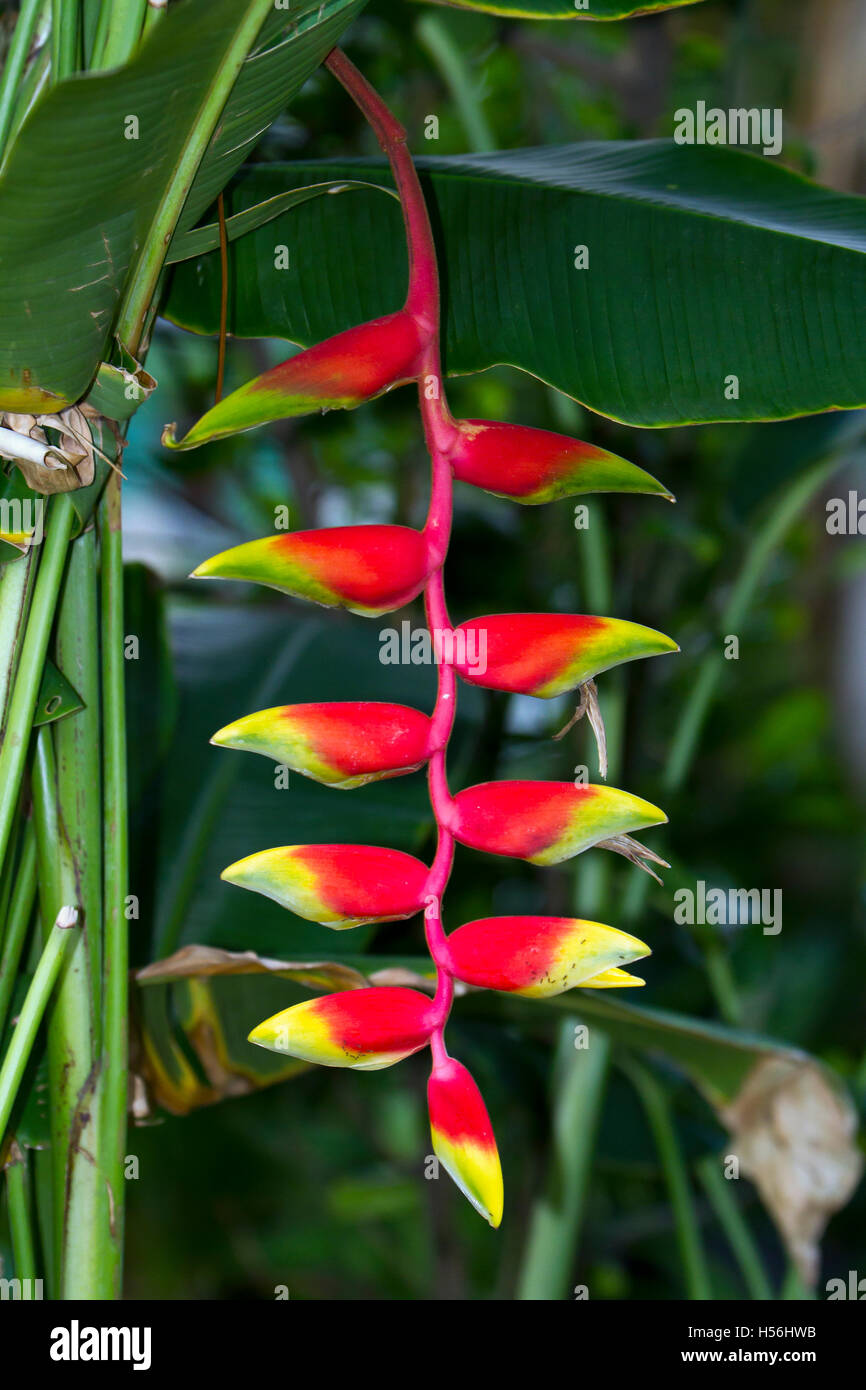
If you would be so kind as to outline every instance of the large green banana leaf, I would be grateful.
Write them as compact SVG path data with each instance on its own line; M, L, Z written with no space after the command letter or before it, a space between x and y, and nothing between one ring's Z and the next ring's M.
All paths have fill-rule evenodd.
M419 159L443 260L447 371L456 375L508 363L536 376L604 414L637 426L785 417L866 403L866 198L834 193L759 156L723 149L652 141L595 143L464 157ZM357 191L350 200L317 198L233 243L229 327L238 337L280 336L304 346L399 305L405 292L406 254L399 208L381 193ZM388 183L388 172L378 160L258 166L243 171L229 199L233 214L296 185L344 177ZM216 253L182 265L175 274L165 312L174 323L211 334L218 327L219 267ZM284 242L292 246L292 273L274 269L273 246Z

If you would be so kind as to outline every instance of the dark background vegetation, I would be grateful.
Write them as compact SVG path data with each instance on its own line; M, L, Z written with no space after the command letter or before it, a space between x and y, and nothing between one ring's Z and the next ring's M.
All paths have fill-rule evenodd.
M503 609L595 611L609 584L610 612L674 634L683 654L601 678L609 698L625 700L617 783L666 806L671 828L648 836L673 862L663 888L653 885L637 917L627 921L627 888L638 871L618 860L606 866L606 921L633 929L654 948L639 1001L711 1019L733 1013L744 1027L802 1046L832 1065L862 1106L866 1085L863 1037L866 544L825 531L825 499L865 484L856 452L813 498L773 555L742 624L682 792L663 796L662 770L703 659L721 644L720 616L755 535L792 479L858 428L850 417L647 431L599 419L515 370L497 369L451 386L454 412L561 429L607 446L649 469L677 494L676 508L650 498L593 499L589 532L574 529L573 502L524 509L460 486L447 584L454 619ZM139 964L190 942L281 956L372 952L420 957L420 921L334 936L218 880L219 869L257 848L306 840L355 839L430 854L433 834L422 774L343 794L292 777L290 789L276 792L269 763L209 747L208 735L232 718L269 704L307 699L380 698L433 706L434 671L379 664L379 623L307 609L250 586L189 585L184 576L208 554L271 530L274 505L288 502L295 527L375 519L419 524L426 506L427 466L412 391L405 390L357 412L292 422L172 458L158 444L164 421L191 419L212 401L217 345L161 324L147 364L161 388L134 420L126 460L127 559L134 561L127 626L141 637L141 659L129 667L134 798L134 890L143 904L132 947ZM547 1181L557 1017L540 1009L530 1028L457 1002L448 1040L480 1081L497 1133L507 1187L504 1228L493 1234L446 1181L426 1182L425 1060L366 1076L318 1069L269 1090L136 1128L129 1137L141 1174L130 1186L128 1296L149 1298L268 1299L284 1284L293 1299L513 1298L533 1201ZM380 0L355 24L346 46L399 115L418 154L671 135L675 109L696 103L784 108L784 162L838 188L866 192L862 73L866 23L857 3L710 3L624 24L524 23ZM681 1298L685 1294L662 1173L642 1109L624 1072L611 1070L571 1283L587 1283L594 1298ZM594 763L583 728L553 743L569 708L463 690L451 768L453 786L510 774L570 779L575 763ZM460 851L446 905L449 928L477 916L522 911L582 912L598 894L596 854L547 871ZM372 141L337 85L321 70L264 143L267 157L312 158L370 152ZM674 924L673 893L702 879L713 885L783 889L785 925L777 937L739 926L714 936ZM660 1069L688 1159L723 1151L724 1133L710 1109L672 1069ZM862 1192L829 1225L821 1281L862 1265L866 1210ZM744 1292L727 1246L698 1193L716 1296L739 1297ZM777 1288L786 1266L778 1235L747 1183L738 1196ZM468 116L418 24L431 14L466 66ZM283 345L229 342L228 388L285 355ZM424 141L425 117L439 116L439 141Z

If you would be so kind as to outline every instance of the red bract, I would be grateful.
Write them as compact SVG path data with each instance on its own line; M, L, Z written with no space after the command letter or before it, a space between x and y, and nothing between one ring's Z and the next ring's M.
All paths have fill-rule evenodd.
M417 320L406 310L353 327L292 357L239 388L214 406L178 442L172 424L163 432L163 442L167 447L186 450L267 422L327 409L352 408L400 384L410 381L417 375L424 339Z
M458 928L447 940L454 976L477 987L541 998L559 994L578 985L591 986L607 972L618 971L622 977L616 983L637 983L621 969L622 965L649 955L649 947L634 937L599 923L564 917L509 916L480 919Z
M323 844L286 846L255 853L223 870L222 879L265 895L303 917L334 928L349 928L369 922L393 920L412 916L423 907L428 870L420 860L397 850L367 845Z
M435 1066L428 1083L428 1104L434 1153L463 1193L484 1218L495 1228L500 1225L503 1209L503 1186L500 1162L493 1130L485 1104L476 1084L467 1069L459 1062L449 1057Z
M359 525L273 535L234 547L200 564L192 577L248 580L328 607L342 607L365 616L378 616L403 606L421 593L432 566L425 533L396 525Z
M214 744L259 753L314 780L343 789L356 788L372 781L393 777L416 770L428 759L430 736L430 719L419 711L403 705L365 701L361 702L329 702L280 706L243 717L217 732L211 740Z
M672 500L669 492L648 473L617 456L595 446L544 430L511 424L472 420L459 421L460 435L450 454L455 477L475 486L522 503L537 504L567 496L600 491L633 492L657 494Z
M602 671L628 660L679 650L670 638L648 627L621 620L580 615L539 613L516 613L481 617L465 622L455 630L455 666L464 681L483 687L550 698L575 688Z
M451 830L461 844L493 854L521 858L540 865L556 864L602 842L668 819L659 808L626 792L606 786L520 780L484 783L456 793Z
M249 1034L250 1041L264 1047L322 1065L374 1070L394 1064L426 1045L434 1022L431 1000L416 991L400 987L372 987L304 1001L266 1020Z

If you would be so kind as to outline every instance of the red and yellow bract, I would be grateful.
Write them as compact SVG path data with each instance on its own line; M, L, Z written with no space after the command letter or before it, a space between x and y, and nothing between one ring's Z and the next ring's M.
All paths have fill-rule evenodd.
M434 1154L477 1211L495 1228L501 1224L504 1198L501 1165L493 1131L486 1107L476 1084L467 1069L457 1060L450 1057L434 1067L428 1082L428 1105Z
M267 896L304 918L337 929L410 917L423 908L428 869L421 861L401 851L374 846L349 844L290 845L258 852L227 867L220 875L224 880Z
M238 545L203 562L192 574L197 578L218 578L250 581L329 607L341 607L364 616L378 616L403 606L422 591L431 567L425 534L408 527L388 525L360 525L278 534Z
M577 786L564 782L516 780L483 783L458 792L454 799L453 834L464 845L490 853L524 859L539 865L557 864L605 840L666 821L665 813L650 803L616 788L591 784Z
M396 313L352 327L298 354L240 387L215 405L178 441L171 425L163 433L163 445L183 451L273 421L329 409L354 407L416 377L424 341L417 320L403 309Z
M455 977L473 986L538 998L554 996L579 985L593 986L596 978L616 970L623 978L615 983L638 983L620 967L650 954L649 946L631 935L599 923L572 918L533 916L506 916L474 920L457 929L447 940Z
M542 429L499 422L464 420L459 422L460 436L450 455L455 478L493 493L526 504L537 504L572 495L608 491L656 494L672 500L668 490L649 474L618 456L596 446Z
M385 986L354 990L303 1001L265 1020L250 1033L249 1040L266 1048L325 1066L349 1067L361 1070L376 1070L392 1065L424 1047L428 1041L432 1025L432 1006L429 998L417 991L406 988Z
M397 704L364 701L311 703L280 706L245 716L217 732L211 740L216 745L259 753L314 780L340 789L351 789L373 781L402 775L420 768L429 756L430 718L414 708Z
M465 638L455 643L455 667L465 682L484 687L550 699L573 689L602 671L629 660L678 650L676 642L654 629L623 620L581 615L545 613L511 613L470 619L454 630Z

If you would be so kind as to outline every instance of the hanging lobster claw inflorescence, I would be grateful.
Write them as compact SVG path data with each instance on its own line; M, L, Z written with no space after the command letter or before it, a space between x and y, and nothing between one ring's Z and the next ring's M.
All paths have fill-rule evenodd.
M542 430L491 422L455 420L449 412L440 370L438 270L424 199L401 129L371 87L337 49L326 63L367 115L392 166L408 235L410 274L406 305L397 313L351 329L299 354L226 397L177 441L170 425L163 436L168 447L186 449L270 421L322 409L354 407L410 380L418 383L421 415L432 464L431 502L423 530L384 525L352 526L272 536L240 545L200 564L195 577L249 580L300 598L372 617L394 610L423 592L428 626L445 643L433 716L402 705L366 702L291 704L243 716L214 735L215 744L259 753L329 786L349 789L426 767L439 844L431 866L397 850L367 845L323 844L288 845L254 853L223 871L226 881L265 895L306 919L340 930L424 914L426 940L437 972L435 998L409 988L372 986L298 1003L255 1027L249 1041L310 1062L369 1070L389 1066L428 1046L433 1057L428 1099L434 1153L472 1204L495 1227L502 1220L503 1188L499 1156L485 1104L468 1070L445 1049L444 1034L457 980L465 985L539 998L574 988L634 987L644 982L623 967L650 954L643 941L603 924L563 917L493 917L467 923L446 937L440 911L456 845L551 866L594 847L610 848L644 868L664 862L630 833L666 821L665 813L647 801L609 786L533 781L492 782L449 793L445 756L454 720L458 673L466 683L548 699L575 690L597 734L604 776L603 733L593 678L621 662L677 650L670 637L618 619L569 614L517 613L477 618L453 628L445 601L442 568L450 538L453 477L526 504L600 490L670 495L651 475L604 450Z

